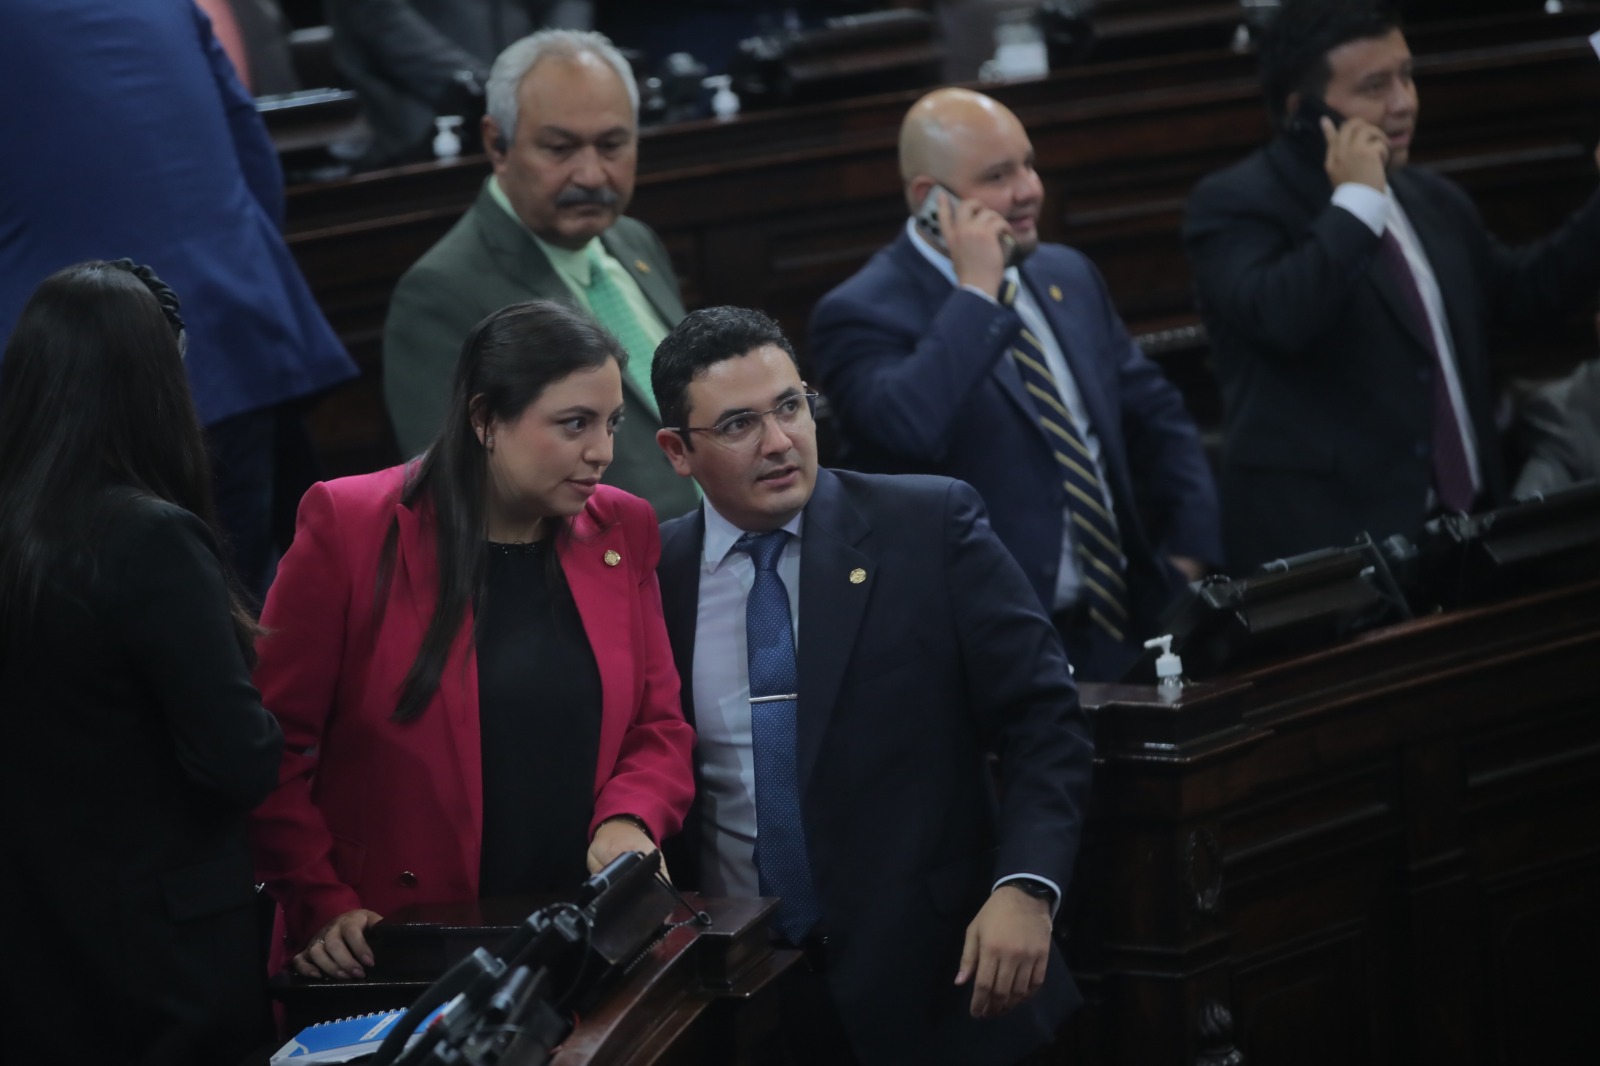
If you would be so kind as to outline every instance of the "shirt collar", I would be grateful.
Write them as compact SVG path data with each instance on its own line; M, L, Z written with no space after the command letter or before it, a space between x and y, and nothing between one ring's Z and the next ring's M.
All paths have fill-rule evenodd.
M603 253L597 236L580 249L572 250L553 245L545 241L529 230L521 220L499 182L498 175L492 175L489 184L490 197L521 227L526 231L559 275L585 289L589 288L593 261L591 253Z
M703 567L706 573L715 573L733 549L735 544L745 532L720 514L708 499L703 499L703 507L705 528L703 542ZM803 510L788 523L781 527L797 540L800 538L804 515Z

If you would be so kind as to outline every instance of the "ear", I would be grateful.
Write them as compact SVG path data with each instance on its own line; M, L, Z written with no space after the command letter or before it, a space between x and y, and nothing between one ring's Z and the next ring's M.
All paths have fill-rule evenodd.
M476 436L481 446L487 447L486 440L490 427L491 420L485 409L486 404L484 395L480 394L473 397L469 402L469 418Z
M1284 114L1285 120L1293 118L1299 110L1302 100L1302 94L1297 90L1289 93L1284 102Z
M909 214L916 214L929 192L937 183L932 177L925 175L918 175L912 179L906 187Z
M681 434L673 430L663 428L657 431L656 440L675 471L681 476L687 477L692 476L686 444Z
M505 155L505 148L501 147L502 141L501 131L493 118L486 114L482 118L480 124L480 130L485 152L490 159L497 173L503 164Z

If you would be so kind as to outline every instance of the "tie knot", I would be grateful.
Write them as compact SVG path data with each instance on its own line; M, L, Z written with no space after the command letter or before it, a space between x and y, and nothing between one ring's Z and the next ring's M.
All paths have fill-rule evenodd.
M1008 279L1003 282L1000 292L1000 299L1002 304L1007 307L1013 307L1017 294L1017 282Z
M762 533L744 533L734 545L735 550L746 552L751 557L758 571L770 571L774 569L788 537L787 531L780 529Z

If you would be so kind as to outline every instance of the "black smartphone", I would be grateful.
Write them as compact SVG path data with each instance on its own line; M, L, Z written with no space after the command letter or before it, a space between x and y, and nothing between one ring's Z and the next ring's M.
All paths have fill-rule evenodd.
M948 247L943 237L938 216L939 193L943 192L947 198L949 209L953 212L962 200L945 187L935 183L924 197L914 216L916 222L937 248L948 253ZM1002 233L999 239L1004 251L1006 266L1012 266L1017 261L1015 240L1010 234Z
M1298 106L1287 124L1285 132L1289 139L1321 163L1327 153L1327 142L1320 121L1323 117L1329 118L1336 129L1344 123L1344 116L1317 97L1306 96L1301 99Z

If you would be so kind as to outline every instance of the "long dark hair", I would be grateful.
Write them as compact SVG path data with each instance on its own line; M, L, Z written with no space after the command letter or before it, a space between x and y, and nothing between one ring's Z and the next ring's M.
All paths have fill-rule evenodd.
M469 604L481 600L488 568L487 527L488 459L473 422L513 421L548 388L577 370L593 369L612 359L625 368L627 356L619 341L585 313L565 303L537 299L509 306L483 319L466 338L459 358L445 423L431 447L410 471L401 497L407 507L431 510L437 557L437 603L417 655L402 684L393 720L405 722L419 715L436 693L449 651ZM399 524L391 522L382 551L376 594L380 618L392 575ZM560 523L559 532L570 530L570 520Z
M181 357L182 324L175 294L147 269L127 262L92 261L69 267L44 280L26 304L7 344L0 372L0 648L14 648L28 633L47 579L65 566L90 562L106 516L105 487L122 486L176 505L198 516L222 543L213 508L210 468ZM253 662L254 622L235 591L232 612L241 647Z

